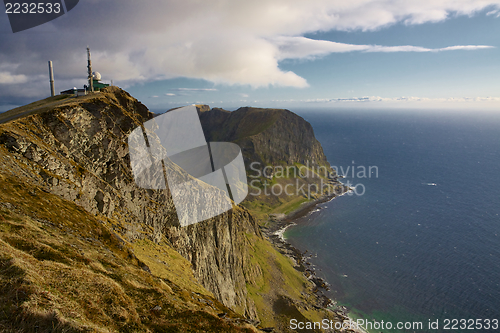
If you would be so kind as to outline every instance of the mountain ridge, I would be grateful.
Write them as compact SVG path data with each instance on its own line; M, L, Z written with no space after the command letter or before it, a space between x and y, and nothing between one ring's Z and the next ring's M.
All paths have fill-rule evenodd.
M9 184L5 179L16 179L23 183L36 187L38 192L57 196L69 204L74 203L90 214L105 222L106 230L129 248L134 257L156 277L167 273L165 265L160 265L151 253L157 246L165 252L173 251L179 253L192 268L195 278L225 306L234 310L235 316L243 316L249 319L252 323L273 326L279 331L288 331L286 324L289 315L284 311L273 309L273 303L285 299L287 304L309 318L332 317L331 313L311 309L310 304L315 304L311 283L304 278L301 273L293 269L293 263L274 249L261 233L258 222L245 208L239 207L206 221L184 228L179 227L173 203L168 190L149 190L137 188L132 177L126 139L127 135L133 128L154 117L145 106L124 91L110 86L102 92L86 98L80 102L76 99L56 107L7 122L0 126L0 144L4 184Z

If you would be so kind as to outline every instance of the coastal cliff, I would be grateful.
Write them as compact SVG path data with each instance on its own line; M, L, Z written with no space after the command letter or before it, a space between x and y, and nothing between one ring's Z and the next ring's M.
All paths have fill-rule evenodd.
M262 222L275 217L282 218L286 215L294 212L315 201L325 197L331 198L348 190L337 179L337 174L331 167L325 156L321 145L315 137L312 126L301 117L285 109L268 109L244 107L231 112L218 108L211 109L206 105L199 105L198 110L207 141L230 141L239 145L242 150L247 172L250 189L249 194L242 205L248 209Z
M56 263L78 278L78 274L92 274L122 291L125 300L137 308L133 314L107 314L108 321L94 319L87 305L80 304L82 311L73 316L63 309L54 310L39 298L46 291L65 293L47 282L37 282L37 290L25 291L25 302L31 302L29 307L22 302L4 309L15 318L39 320L41 313L56 313L49 319L76 329L93 325L101 330L112 330L131 325L147 331L156 331L150 322L158 324L161 311L167 306L171 318L186 311L184 305L205 319L189 324L192 331L211 331L196 326L205 321L214 327L225 327L222 331L255 330L252 325L273 326L278 331L287 331L286 323L289 318L316 319L335 316L317 307L312 284L293 268L291 260L280 254L262 235L257 219L245 207L239 207L200 223L181 229L169 190L150 190L138 188L133 180L126 138L133 129L154 116L143 104L116 87L108 87L102 92L75 99L66 99L45 108L40 107L0 126L1 181L8 194L1 197L2 219L2 265L24 272L20 274L29 280L34 271L55 270L48 280L57 278L56 268L44 268L46 260L35 257L31 248L39 248L62 258ZM209 111L205 109L200 116L209 141L234 141L242 146L246 162L258 160L263 163L301 163L312 158L319 166L327 164L320 145L314 138L311 126L301 118L283 110L241 109L233 113L216 109ZM163 303L157 308L140 297L130 295L141 289L157 291ZM23 229L34 244L23 245L8 231L14 228ZM5 291L11 281L11 275L2 277L3 298L10 297ZM89 257L80 264L76 259L78 252L75 248ZM76 291L70 288L72 296L59 294L59 298L74 298ZM181 327L192 321L179 316ZM116 267L130 267L128 273ZM80 220L69 223L77 214ZM271 143L269 137L279 138ZM109 259L101 260L108 253ZM36 237L41 232L44 238ZM27 281L20 279L22 286ZM3 324L10 322L4 318Z
M244 107L231 112L218 108L209 110L205 107L200 113L200 118L208 141L229 141L237 143L242 149L247 163L258 162L264 165L276 165L284 163L291 165L298 163L305 164L310 161L311 166L329 166L320 143L315 138L312 126L301 117L287 110L281 109L267 109Z

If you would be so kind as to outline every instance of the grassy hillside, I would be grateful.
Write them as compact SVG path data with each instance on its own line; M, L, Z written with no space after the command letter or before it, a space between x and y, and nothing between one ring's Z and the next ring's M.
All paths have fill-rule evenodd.
M288 321L292 318L330 318L332 313L320 308L313 292L313 284L294 268L293 261L277 251L262 234L254 216L241 206L203 222L184 228L179 227L170 191L142 189L135 184L130 167L127 140L128 132L153 116L147 108L123 90L111 86L103 92L78 99L72 99L54 108L48 107L41 112L44 102L19 113L22 118L0 125L0 325L0 331L13 332L82 331L115 332L232 332L256 330L249 323L261 322L262 327L274 327L276 332L289 332ZM281 127L278 122L291 124L287 135L292 135L296 124L311 138L312 128L288 111L278 110L276 121L262 122L257 129L247 128L243 133L251 141L260 145L252 152L287 156L287 148L300 149L289 154L299 160L311 152L322 158L318 141L309 141L303 150L299 143L277 135L276 145L267 147L262 144ZM264 200L278 200L277 205L285 212L300 205L304 198L298 196L295 201L279 202L279 196L253 200L265 216L274 206ZM266 117L267 111L262 109L256 113L248 111L242 122L249 126L252 114ZM282 181L275 176L262 178L275 183ZM224 119L226 111L222 111L214 123Z
M329 173L335 174L324 154L321 145L316 139L311 125L301 117L287 110L244 107L232 112L217 108L211 109L207 106L198 106L200 117L207 141L228 141L235 142L241 147L247 172L247 179L250 186L248 195L242 205L248 209L261 221L267 221L271 214L287 214L324 195L335 195L335 189L342 190L339 182L329 177Z
M229 332L255 332L240 316L224 306L194 278L191 264L170 247L165 241L155 244L145 240L128 243L107 227L113 222L101 216L93 216L74 204L44 191L37 187L0 175L0 331L5 332ZM217 316L226 313L223 319Z

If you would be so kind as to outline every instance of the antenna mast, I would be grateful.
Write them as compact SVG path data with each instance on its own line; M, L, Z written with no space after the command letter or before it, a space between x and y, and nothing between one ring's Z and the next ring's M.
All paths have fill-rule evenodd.
M55 96L54 79L53 68L52 61L48 61L49 71L50 86L51 92L51 96L53 97Z
M88 64L88 81L89 85L88 88L90 92L93 92L94 90L93 83L92 66L91 61L91 57L90 48L88 47L87 46Z

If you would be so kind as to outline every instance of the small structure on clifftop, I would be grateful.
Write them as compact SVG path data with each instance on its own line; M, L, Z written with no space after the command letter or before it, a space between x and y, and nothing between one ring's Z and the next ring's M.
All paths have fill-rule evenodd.
M100 91L100 89L110 86L107 84L100 82L101 78L101 74L98 72L92 72L92 83L93 91Z
M68 94L76 96L82 96L87 94L87 93L99 91L103 88L107 87L110 85L100 82L101 78L101 74L98 72L93 72L92 69L91 56L90 49L91 48L87 47L87 70L88 76L87 74L88 85L84 85L84 89L79 89L75 88L66 90L59 93L62 94Z

